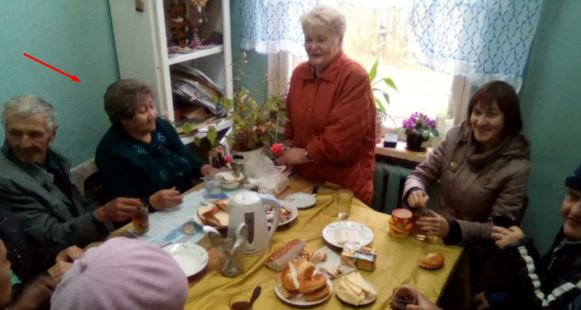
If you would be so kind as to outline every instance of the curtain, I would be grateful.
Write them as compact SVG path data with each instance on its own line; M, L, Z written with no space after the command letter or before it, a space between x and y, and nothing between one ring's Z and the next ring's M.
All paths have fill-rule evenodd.
M280 51L287 51L297 55L305 55L303 44L304 40L302 29L300 22L300 17L320 2L319 0L241 0L242 32L242 48L247 50L254 49L259 53L268 54L278 53Z
M410 15L410 44L420 63L437 71L458 75L467 76L472 85L478 86L490 80L501 79L511 83L518 91L521 85L530 49L538 22L542 0L415 0Z

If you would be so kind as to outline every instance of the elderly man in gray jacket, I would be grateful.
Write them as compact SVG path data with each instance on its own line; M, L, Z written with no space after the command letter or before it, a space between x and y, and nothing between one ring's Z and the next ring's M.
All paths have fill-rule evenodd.
M33 96L20 96L12 99L5 104L2 119L5 130L5 143L0 153L0 212L8 212L18 221L22 228L37 244L30 244L31 247L44 246L58 250L71 245L83 246L91 242L102 239L109 233L110 223L129 219L141 204L140 199L126 198L117 198L100 207L82 198L78 190L70 181L69 165L66 159L49 148L56 135L55 113L52 105L41 98Z

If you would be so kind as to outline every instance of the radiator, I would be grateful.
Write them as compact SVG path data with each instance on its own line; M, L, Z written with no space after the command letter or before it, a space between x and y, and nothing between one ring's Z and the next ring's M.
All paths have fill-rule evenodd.
M376 162L376 165L374 179L374 194L372 204L372 208L378 211L390 214L392 209L402 206L402 194L406 178L410 174L412 170L400 166L387 164L382 162Z

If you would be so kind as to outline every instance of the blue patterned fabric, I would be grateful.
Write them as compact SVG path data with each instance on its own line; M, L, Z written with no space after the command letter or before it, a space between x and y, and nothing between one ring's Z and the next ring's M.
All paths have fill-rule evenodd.
M501 79L510 83L518 90L521 84L527 60L538 22L542 0L415 0L410 14L410 43L419 62L437 71L466 76L477 86L492 79Z
M301 16L319 3L319 0L241 0L242 28L242 49L254 49L259 53L263 53L272 54L281 51L288 51L297 55L305 54L303 45L304 38L300 21Z

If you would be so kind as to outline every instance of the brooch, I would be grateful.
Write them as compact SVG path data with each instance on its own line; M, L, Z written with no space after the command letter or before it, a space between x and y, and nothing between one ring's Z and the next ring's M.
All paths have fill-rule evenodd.
M459 166L459 164L457 162L453 161L449 164L448 168L450 171L455 172L458 170Z

